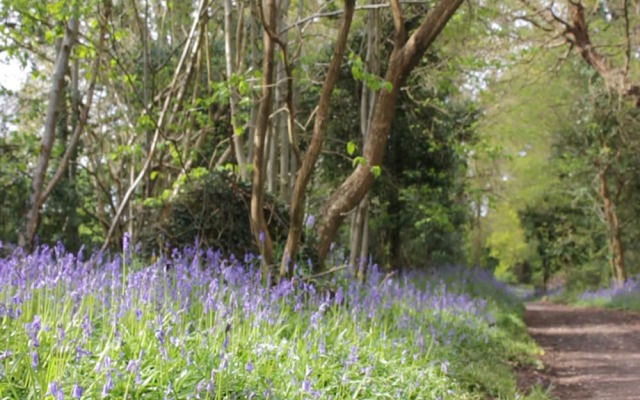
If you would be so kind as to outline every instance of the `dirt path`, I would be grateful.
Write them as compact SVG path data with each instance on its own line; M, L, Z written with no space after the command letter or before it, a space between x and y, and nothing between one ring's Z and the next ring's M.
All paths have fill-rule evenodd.
M579 308L543 303L532 303L527 305L525 318L531 335L543 348L545 352L543 359L549 379L556 389L552 393L560 400L640 400L640 313Z

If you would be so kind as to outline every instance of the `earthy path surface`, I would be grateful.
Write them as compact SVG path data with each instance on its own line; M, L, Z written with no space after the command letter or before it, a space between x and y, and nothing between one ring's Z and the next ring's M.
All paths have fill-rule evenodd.
M555 389L552 393L560 400L640 400L640 313L635 313L570 307L545 303L532 303L527 305L526 320L531 335L545 350L543 361L547 370L547 374Z

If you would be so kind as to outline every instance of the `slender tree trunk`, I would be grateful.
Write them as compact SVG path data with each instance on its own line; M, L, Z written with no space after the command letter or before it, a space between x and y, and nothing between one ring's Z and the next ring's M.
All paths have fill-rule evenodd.
M345 9L331 62L322 88L315 118L312 138L297 175L291 198L290 217L290 226L283 256L280 267L280 276L283 277L292 274L292 269L298 249L303 227L304 217L304 208L305 192L321 150L324 139L326 124L328 117L331 95L338 78L355 8L355 0L345 0Z
M268 128L267 137L267 143L266 148L268 149L267 170L267 192L271 194L275 194L276 192L277 175L278 171L276 167L278 160L278 154L277 149L278 145L277 134L275 127L273 125L271 120Z
M69 66L69 61L72 49L76 42L79 26L78 19L74 17L69 20L58 52L49 95L47 112L44 125L39 157L34 171L29 209L26 216L25 228L20 236L19 244L29 249L33 247L34 239L39 223L40 210L46 198L43 198L42 193L53 146L58 118L60 103L64 95L64 78Z
M256 128L254 134L251 209L251 226L254 239L259 247L262 258L263 275L266 277L269 273L269 269L274 260L274 253L273 244L264 215L264 187L266 174L265 167L265 156L266 150L265 146L273 100L273 87L275 42L269 33L276 27L277 9L276 0L266 0L262 12L264 29L263 44L262 95L257 115Z
M607 167L601 168L598 173L599 193L602 200L605 221L607 226L607 231L609 244L610 264L615 283L619 286L623 285L627 278L625 266L623 245L622 240L622 229L616 207L610 192L607 174Z
M236 57L236 53L235 42L233 36L235 29L235 25L233 22L233 4L232 0L224 0L224 23L225 31L224 35L225 41L225 61L229 95L229 104L230 108L232 131L233 129L232 138L235 156L238 167L239 174L242 180L248 179L247 160L245 153L245 147L243 137L240 133L242 132L243 128L240 123L238 114L237 95L236 91L231 81L236 69L235 63Z
M69 187L70 198L68 202L67 211L67 221L65 224L64 234L68 249L74 252L78 250L81 244L79 234L79 225L77 209L79 196L77 190L77 170L78 146L73 146L66 175ZM72 64L70 94L71 100L70 104L71 108L71 131L74 133L81 123L81 111L79 85L79 72L80 64L78 59L75 59ZM97 69L93 72L98 73Z
M369 265L369 235L370 231L369 226L369 221L370 215L367 209L363 212L365 220L363 223L363 228L361 240L361 247L360 262L357 277L363 283L366 279L367 274ZM368 201L364 204L368 208L369 206Z
M351 231L351 237L350 260L351 266L355 268L359 277L364 281L365 266L368 256L368 239L369 225L368 227L369 196L365 196L357 207L355 214L352 216L355 222ZM368 11L367 28L367 43L365 59L365 72L368 73L378 75L379 71L378 10L373 9ZM360 126L363 143L366 143L370 125L373 117L372 111L375 105L376 95L375 91L371 90L365 81L362 85L362 91L360 109Z
M261 53L259 47L260 36L259 27L260 22L259 17L260 12L258 2L263 0L251 0L251 6L253 18L251 18L249 29L250 51L250 63L252 71L260 69L259 62L261 58ZM256 129L257 121L260 105L260 96L257 95L256 91L252 91L252 105L250 115L248 145L248 160L253 160L254 154L254 134Z
M350 229L350 242L349 248L350 252L349 259L349 264L355 275L357 275L359 268L363 230L364 219L365 215L362 208L367 205L362 201L357 207L353 214Z
M368 209L368 196L365 196L357 208L352 226L350 256L350 264L354 271L354 274L362 281L364 280L366 273L366 265L369 254L368 245L369 231L368 220L369 216Z
M277 66L276 80L277 84L276 89L276 107L278 111L275 117L275 132L274 139L277 139L279 143L279 194L281 199L286 203L290 202L290 161L291 147L288 134L287 116L285 112L287 89L287 77L285 69L284 60L279 59ZM280 0L280 12L278 18L278 32L282 31L286 24L287 11L289 7L289 0ZM284 44L288 44L288 35L285 31L280 37Z

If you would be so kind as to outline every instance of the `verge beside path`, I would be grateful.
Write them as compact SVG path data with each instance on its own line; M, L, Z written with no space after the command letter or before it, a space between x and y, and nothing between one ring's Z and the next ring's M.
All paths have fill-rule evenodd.
M558 400L640 400L640 313L574 307L545 303L529 303L526 307L525 320L529 328L529 333L544 350L543 361L554 389L552 393Z

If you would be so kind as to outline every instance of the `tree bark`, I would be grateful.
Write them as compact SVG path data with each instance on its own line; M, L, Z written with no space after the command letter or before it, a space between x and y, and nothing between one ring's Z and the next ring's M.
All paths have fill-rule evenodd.
M609 244L610 262L611 268L616 286L622 286L627 278L624 257L624 250L622 240L622 229L616 207L616 205L610 193L607 174L608 168L605 167L600 169L598 173L599 193L602 200L604 215L607 228L607 233Z
M357 207L355 214L353 216L354 223L351 232L350 265L354 268L359 279L363 281L366 274L366 264L369 251L368 247L369 229L368 218L369 206L368 208L369 197L365 196ZM367 27L367 43L365 59L365 72L370 74L379 75L379 46L378 33L379 29L378 18L379 10L375 9L368 10ZM365 81L362 85L362 91L360 105L360 128L364 144L366 141L373 116L372 112L374 108L376 99L376 94Z
M55 138L55 134L61 100L64 94L63 92L65 75L69 67L69 61L72 49L76 42L79 28L78 19L74 17L69 20L58 52L49 95L47 112L45 119L39 157L34 170L32 185L32 193L30 199L30 206L26 216L24 231L20 234L19 244L29 249L33 248L34 240L39 223L40 210L46 198L42 194L48 167L51 157L51 152Z
M291 276L293 271L293 264L297 255L304 222L304 206L305 192L322 148L328 115L331 95L337 81L345 50L355 8L355 0L345 0L345 8L332 59L323 84L314 123L312 138L297 175L291 197L290 218L290 226L284 253L280 266L280 277Z
M464 0L441 0L427 15L417 30L407 39L399 1L392 0L391 4L394 15L395 35L393 48L384 79L392 84L391 90L383 88L379 94L364 152L366 164L358 166L355 170L330 197L325 204L319 223L317 250L319 261L318 266L322 269L332 241L346 214L353 209L370 189L374 179L372 167L381 165L385 147L395 111L400 88L408 75L443 29Z
M291 146L289 138L287 120L285 112L288 79L283 59L278 60L276 78L277 83L276 90L276 106L278 111L275 117L275 131L274 140L278 140L279 144L279 197L286 203L290 203L290 164ZM289 7L289 0L281 0L280 5L280 10L278 18L278 32L281 32L286 25L287 11ZM288 34L285 32L281 34L280 38L285 45L288 45ZM290 114L294 110L288 110Z
M242 128L239 123L237 105L237 96L236 91L232 84L231 80L236 71L235 63L237 50L234 45L233 34L235 27L233 23L233 7L232 0L224 0L224 23L225 31L224 35L225 43L225 62L229 95L229 102L231 118L233 147L239 173L242 180L248 179L247 160L245 153L245 147L243 137L238 133Z
M276 28L277 8L276 0L266 0L261 11L261 15L264 28L263 43L262 96L260 100L256 123L256 128L254 134L251 208L250 212L252 232L261 254L263 275L265 278L269 273L269 269L274 260L274 253L273 244L264 215L264 187L266 174L265 167L265 145L273 99L274 62L275 40L268 34Z

